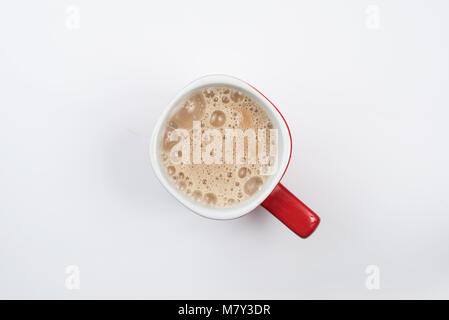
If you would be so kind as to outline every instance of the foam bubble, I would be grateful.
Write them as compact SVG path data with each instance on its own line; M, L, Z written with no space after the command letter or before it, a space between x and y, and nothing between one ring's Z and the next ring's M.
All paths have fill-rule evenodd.
M217 200L217 196L213 193L206 193L204 197L204 202L205 200L206 204L212 205L216 204Z
M238 176L243 179L247 175L248 169L245 167L243 167L239 169L238 172Z
M217 110L213 112L210 118L210 122L212 126L216 127L220 127L224 124L226 120L226 116L224 112L219 110Z
M234 102L238 102L243 99L243 93L237 90L233 90L230 96L232 101Z
M203 93L206 96L204 97L211 98L215 95L215 94L214 90L210 88L208 88L204 90Z
M258 191L262 188L263 182L262 178L258 176L253 176L255 177L252 177L245 183L244 188L245 193L249 195L252 195Z
M202 197L202 192L198 190L195 190L192 195L193 199L197 201L200 201Z
M169 166L167 169L168 174L171 175L175 174L176 172L176 170L174 166Z

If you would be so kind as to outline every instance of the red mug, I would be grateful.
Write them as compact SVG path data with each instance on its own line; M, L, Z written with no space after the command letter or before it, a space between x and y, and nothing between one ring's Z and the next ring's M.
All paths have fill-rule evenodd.
M209 75L196 80L187 85L173 100L158 119L152 136L150 148L150 158L155 174L167 190L179 201L192 211L204 217L221 220L237 218L249 213L260 205L264 207L300 237L305 238L312 234L320 222L320 218L309 208L280 183L290 162L292 149L292 142L290 130L283 116L273 103L265 97L262 93L246 82L227 75ZM262 107L273 122L274 127L278 129L278 157L277 166L273 173L260 191L247 200L237 205L227 208L215 208L201 204L187 197L170 182L164 171L165 170L160 160L159 149L164 133L164 125L175 107L182 101L186 99L192 91L207 87L216 87L218 86L230 87L242 91Z

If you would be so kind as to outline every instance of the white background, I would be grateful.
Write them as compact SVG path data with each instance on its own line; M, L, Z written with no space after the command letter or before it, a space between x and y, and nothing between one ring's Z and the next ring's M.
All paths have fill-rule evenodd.
M26 1L3 1L0 7L0 298L362 298L449 298L449 177L448 126L449 108L449 3L445 1L354 0L350 1L143 1L32 0ZM180 89L195 78L212 73L225 73L244 79L259 89L277 105L288 121L293 135L293 157L283 183L322 217L322 223L310 238L303 241L261 207L241 219L222 222L205 219L189 212L162 187L151 170L148 155L149 138L158 116ZM68 290L65 285L67 265L80 267L80 290ZM368 265L378 265L380 272L380 290L370 290L365 286Z

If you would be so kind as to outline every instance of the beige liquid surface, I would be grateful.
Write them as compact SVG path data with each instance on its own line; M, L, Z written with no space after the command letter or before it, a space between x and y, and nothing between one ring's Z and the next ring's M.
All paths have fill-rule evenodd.
M193 139L193 121L201 121L201 131L209 129L240 129L245 130L251 128L257 132L258 129L272 129L273 125L267 114L257 103L241 92L232 88L220 87L209 87L191 93L187 100L176 109L167 122L164 129L164 135L160 148L160 155L166 174L171 182L188 197L206 205L216 207L230 207L247 200L261 190L264 184L268 180L269 176L261 174L262 168L261 164L245 164L241 165L233 164L174 164L170 157L170 151L178 142L169 140L171 131L178 128L189 130L191 139ZM269 150L269 138L265 147ZM248 152L245 147L245 158ZM203 141L202 148L207 143Z

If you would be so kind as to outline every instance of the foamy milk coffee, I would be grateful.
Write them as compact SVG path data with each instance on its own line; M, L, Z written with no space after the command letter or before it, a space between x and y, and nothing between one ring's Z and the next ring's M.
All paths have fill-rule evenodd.
M277 129L273 127L273 123L263 108L246 94L236 89L229 87L208 87L194 91L175 108L165 124L164 133L159 150L165 173L170 181L191 200L215 207L229 207L248 200L263 188L277 162Z

